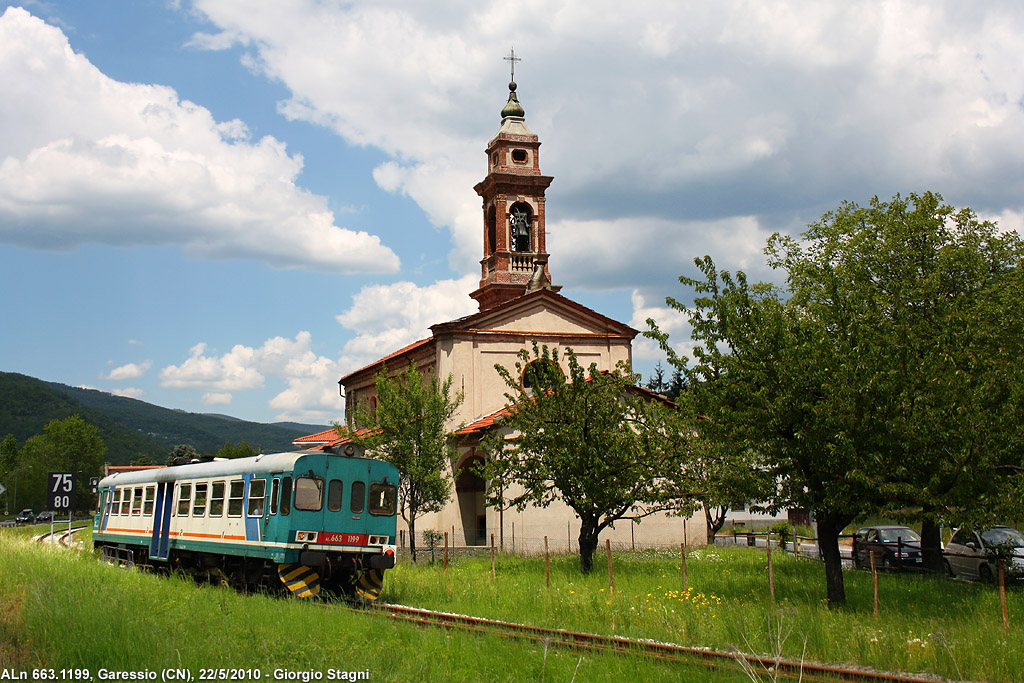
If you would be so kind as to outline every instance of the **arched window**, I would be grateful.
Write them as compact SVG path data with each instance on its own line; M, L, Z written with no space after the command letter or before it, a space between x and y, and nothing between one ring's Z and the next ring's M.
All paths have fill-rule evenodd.
M513 252L531 252L531 240L532 212L530 206L523 202L518 202L512 205L509 216L510 226L510 245Z
M493 205L487 210L486 221L486 248L487 254L493 254L497 250L496 237L496 210Z

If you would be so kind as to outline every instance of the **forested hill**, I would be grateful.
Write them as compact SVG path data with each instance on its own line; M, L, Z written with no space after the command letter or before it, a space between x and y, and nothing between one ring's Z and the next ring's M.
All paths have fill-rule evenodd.
M134 399L40 380L20 374L0 372L0 439L7 434L13 434L21 446L27 438L41 433L47 423L76 414L97 427L108 449L107 461L113 464L125 464L144 454L162 463L174 445L189 444L200 452L212 454L229 441L235 444L243 440L265 452L294 450L291 441L298 436L324 430L325 426L289 423L277 425L249 422L226 416L205 415L164 408Z

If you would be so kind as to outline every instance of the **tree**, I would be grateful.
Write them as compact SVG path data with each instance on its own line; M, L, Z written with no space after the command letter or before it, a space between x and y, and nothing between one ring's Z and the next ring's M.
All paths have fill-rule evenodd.
M661 394L665 392L668 386L665 382L664 370L659 360L655 366L652 374L646 386L651 391Z
M410 534L410 549L415 563L416 557L415 532L417 519L424 514L441 510L450 497L451 483L447 475L457 454L454 437L448 425L463 397L461 392L453 395L451 374L441 383L433 375L423 376L411 362L405 371L393 378L388 377L386 368L376 375L375 384L377 395L376 409L372 412L358 407L355 416L355 424L377 425L371 429L360 431L352 430L352 437L376 456L396 466L400 474L398 502L401 515L408 525ZM335 425L342 435L350 434L343 425Z
M47 502L46 487L49 472L72 472L80 475L80 482L100 475L107 450L96 426L87 423L77 414L62 420L53 420L44 427L43 434L30 437L24 445L21 459L26 467L24 486L19 482L19 501L23 496L30 505L41 507ZM81 491L88 491L84 484L79 483L78 507L83 509L90 507L89 499L92 495L82 495Z
M166 465L182 464L190 462L195 459L199 459L200 455L196 449L192 446L187 444L179 444L172 448L167 458Z
M778 486L769 500L776 509L794 505L815 510L830 606L845 602L838 535L849 522L870 512L916 507L931 519L967 520L967 501L1009 489L1020 466L1020 434L1013 421L1021 392L1021 286L1023 249L1016 235L998 233L993 224L978 221L972 212L943 205L938 195L927 193L883 202L875 198L865 209L849 202L810 225L802 243L775 234L766 249L770 265L786 272L786 288L748 283L744 274L719 273L709 257L696 261L705 279L679 278L698 292L691 309L670 298L668 305L690 313L696 347L688 377L703 382L699 387L691 383L718 429L715 439L752 447ZM655 327L650 334L668 344Z
M17 441L13 434L7 434L0 444L0 475L13 470L16 465L20 453Z
M504 503L522 510L528 505L547 506L560 499L580 517L579 547L581 571L591 572L600 532L626 516L641 517L652 512L662 492L663 475L673 470L676 450L666 439L666 410L662 403L641 395L634 385L636 378L623 364L611 372L600 372L594 363L585 371L570 348L565 353L569 374L563 373L557 352L534 344L532 354L524 349L519 353L514 374L501 365L494 366L506 384L507 415L502 418L501 427L514 433L514 438L491 450L484 469L486 478L492 483L490 498L500 494ZM494 482L501 482L502 491L494 491Z
M217 452L215 457L219 458L232 459L251 457L258 455L259 451L251 446L247 441L242 440L236 445L232 445L230 441L226 441L224 445Z

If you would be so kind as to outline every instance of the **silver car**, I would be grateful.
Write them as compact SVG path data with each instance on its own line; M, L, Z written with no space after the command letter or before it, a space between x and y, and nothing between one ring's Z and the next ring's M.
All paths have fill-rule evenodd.
M998 575L997 560L1000 553L1007 560L1006 569L1008 578L1018 578L1024 575L1024 534L1012 528L1003 526L996 526L985 530L959 529L944 550L944 558L947 571L951 576L993 582Z

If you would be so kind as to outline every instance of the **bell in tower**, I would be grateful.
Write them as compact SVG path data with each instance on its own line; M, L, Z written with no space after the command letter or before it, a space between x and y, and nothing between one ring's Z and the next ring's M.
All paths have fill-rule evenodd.
M518 100L514 78L514 63L519 60L513 54L507 58L513 65L513 80L509 84L508 100L501 113L502 119L498 132L487 145L488 174L474 189L483 199L483 253L480 287L471 294L483 311L537 289L537 282L543 282L547 288L557 292L560 287L551 287L545 240L545 191L554 178L541 175L539 165L539 138L526 126L524 109Z

